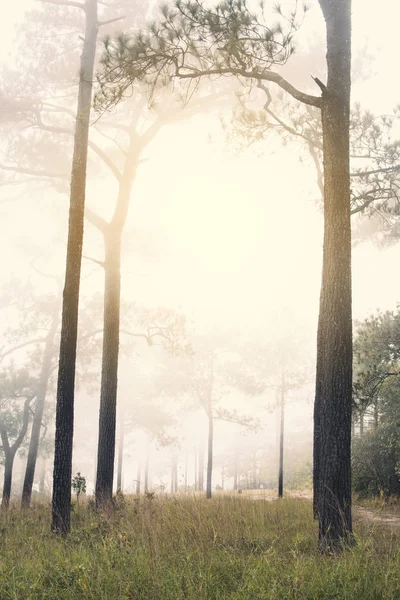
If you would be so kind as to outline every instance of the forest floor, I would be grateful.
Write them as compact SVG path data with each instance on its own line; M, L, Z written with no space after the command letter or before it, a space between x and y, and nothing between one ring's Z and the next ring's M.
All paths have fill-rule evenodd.
M278 501L265 495L264 501L251 501L251 495L235 495L221 494L209 501L199 496L156 497L152 499L128 497L119 499L111 514L96 514L91 502L74 503L71 534L64 540L49 532L50 504L35 504L31 510L23 512L16 507L0 517L0 600L87 600L400 600L400 528L370 518L369 512L383 520L383 514L372 507L355 508L354 515L356 544L336 556L322 555L317 551L317 528L312 516L312 502L303 498L288 498Z

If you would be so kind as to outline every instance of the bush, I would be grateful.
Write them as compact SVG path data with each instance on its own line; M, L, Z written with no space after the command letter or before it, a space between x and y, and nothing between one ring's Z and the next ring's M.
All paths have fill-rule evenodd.
M353 483L353 489L361 498L381 496L386 498L400 495L400 447L399 440L394 436L391 428L382 426L377 431L368 431L362 437L354 439L352 457Z

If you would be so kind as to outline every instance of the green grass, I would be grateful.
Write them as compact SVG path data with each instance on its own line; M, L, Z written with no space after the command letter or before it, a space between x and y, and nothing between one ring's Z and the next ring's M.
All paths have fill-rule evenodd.
M356 523L357 545L338 556L320 556L316 550L316 527L313 521L310 501L298 499L287 499L272 502L229 496L220 496L210 501L198 497L184 498L129 499L110 516L97 516L86 504L74 509L71 535L63 540L49 532L49 506L37 505L28 514L12 508L0 521L0 599L109 600L201 600L281 600L285 599L318 600L330 599L369 600L400 599L400 539L393 531L372 527L367 523Z

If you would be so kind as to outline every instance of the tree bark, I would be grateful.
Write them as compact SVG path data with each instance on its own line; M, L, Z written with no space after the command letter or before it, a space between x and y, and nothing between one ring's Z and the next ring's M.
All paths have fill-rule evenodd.
M38 388L34 413L29 447L21 501L22 508L27 508L30 506L35 472L38 453L44 408L47 392L48 384L51 372L53 355L54 342L59 323L59 308L58 303L53 314L49 333L46 338L41 370L39 378Z
M85 0L85 35L80 66L79 90L72 165L69 220L65 281L63 296L62 320L58 377L56 417L55 447L53 477L52 517L51 530L66 535L70 529L71 484L74 414L74 395L79 293L82 255L87 161L90 112L92 93L92 86L98 26L97 21L97 0Z
M319 543L321 548L338 549L342 541L350 540L352 530L351 511L351 478L350 463L352 384L352 330L351 273L350 188L349 163L349 128L351 73L351 0L319 0L326 23L328 81L326 87L322 85L322 115L324 170L324 238L322 279L318 328L316 388L314 415L314 507L319 520Z
M283 463L284 441L284 428L285 406L285 380L284 373L282 373L281 389L280 406L280 425L279 448L279 463L278 486L278 497L281 498L283 497Z
M212 480L213 458L213 429L214 425L213 416L211 412L208 416L208 450L207 471L206 494L207 499L210 499L212 496Z
M7 510L9 506L11 494L12 480L12 474L15 455L15 452L9 452L5 459L4 470L3 491L1 507Z

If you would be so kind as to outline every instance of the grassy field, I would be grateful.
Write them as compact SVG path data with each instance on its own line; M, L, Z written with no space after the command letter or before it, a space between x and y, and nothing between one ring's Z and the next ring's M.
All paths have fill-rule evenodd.
M400 536L396 530L369 523L364 519L356 523L356 546L343 552L340 556L320 556L316 550L316 527L313 521L310 502L302 499L286 499L279 501L254 500L239 496L218 496L210 501L197 497L178 497L172 498L139 499L129 498L120 502L112 515L97 516L88 504L74 507L72 533L66 540L60 539L49 532L49 506L38 505L26 514L14 508L1 518L0 581L0 598L17 600L34 599L71 600L87 599L106 600L178 600L182 599L249 600L319 600L330 599L367 600L400 599Z

